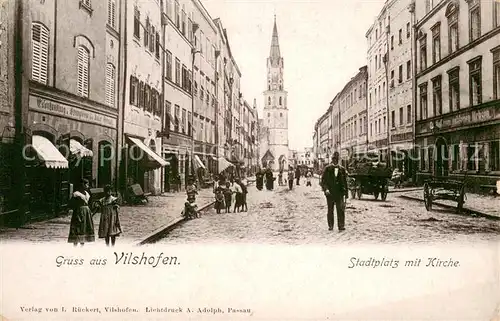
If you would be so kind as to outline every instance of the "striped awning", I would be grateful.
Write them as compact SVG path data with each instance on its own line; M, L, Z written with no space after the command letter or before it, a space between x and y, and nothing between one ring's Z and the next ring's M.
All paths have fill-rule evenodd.
M69 168L67 160L52 143L51 141L44 137L35 134L32 138L32 146L36 152L38 156L44 163L47 168Z
M199 157L198 155L194 155L193 162L194 160L193 166L194 164L195 169L201 168L206 169L205 165L203 163Z
M79 142L73 139L71 139L70 142L70 153L80 158L83 157L93 157L93 152L87 148L85 147Z
M219 157L218 161L218 165L219 173L220 173L230 167L234 165L228 161L228 160L223 157Z
M143 143L140 139L131 137L128 137L130 141L131 141L148 155L148 159L150 160L151 166L153 168L163 167L169 165L170 165L170 163L157 154Z

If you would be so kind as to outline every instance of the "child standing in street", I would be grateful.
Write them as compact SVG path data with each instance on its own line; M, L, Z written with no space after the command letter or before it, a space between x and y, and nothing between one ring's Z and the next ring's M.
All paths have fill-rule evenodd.
M306 175L306 186L312 186L311 181L312 176L312 172L309 170Z
M231 205L232 197L233 192L231 188L231 184L228 182L227 181L226 186L223 192L226 211L224 212L228 213L232 212L230 210Z
M99 238L104 238L107 246L109 246L111 241L111 245L114 246L115 245L116 237L122 233L119 217L119 206L117 202L118 198L111 194L111 186L107 184L104 188L105 196L99 200L100 213L101 213L100 219L99 230L98 232Z
M220 214L222 209L226 208L225 207L224 198L223 188L218 186L215 192L215 197L216 201L215 202L215 207L218 215L219 214Z

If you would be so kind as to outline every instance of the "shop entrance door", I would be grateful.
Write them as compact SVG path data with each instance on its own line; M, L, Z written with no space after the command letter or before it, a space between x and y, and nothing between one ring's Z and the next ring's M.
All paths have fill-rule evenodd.
M448 147L444 138L443 137L439 137L436 141L436 151L435 168L434 175L437 177L441 177L448 176L448 159L449 161L448 152Z

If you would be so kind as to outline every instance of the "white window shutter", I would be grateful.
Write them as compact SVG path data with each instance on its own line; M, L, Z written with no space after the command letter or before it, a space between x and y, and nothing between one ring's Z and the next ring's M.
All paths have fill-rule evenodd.
M113 65L108 63L106 67L106 79L105 96L106 104L110 106L114 106L115 102L115 69Z
M77 86L78 94L84 97L88 97L89 93L89 88L88 90L89 82L89 52L84 46L78 46L78 77L77 82L78 80Z
M32 26L32 80L45 84L47 84L48 78L48 60L49 38L49 33L48 29L44 26L38 23L34 23Z

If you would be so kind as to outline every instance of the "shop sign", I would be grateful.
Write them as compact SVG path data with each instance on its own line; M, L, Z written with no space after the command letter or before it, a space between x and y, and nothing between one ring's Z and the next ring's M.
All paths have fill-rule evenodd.
M463 127L476 124L480 124L486 122L498 119L500 119L500 110L498 106L494 105L478 110L472 110L456 115L444 116L443 118L435 120L423 122L417 126L417 132L421 134L435 131L444 130Z
M111 117L64 104L50 100L30 95L29 98L29 109L32 110L44 113L63 117L73 119L79 121L101 125L106 127L115 128L117 127L116 118Z

